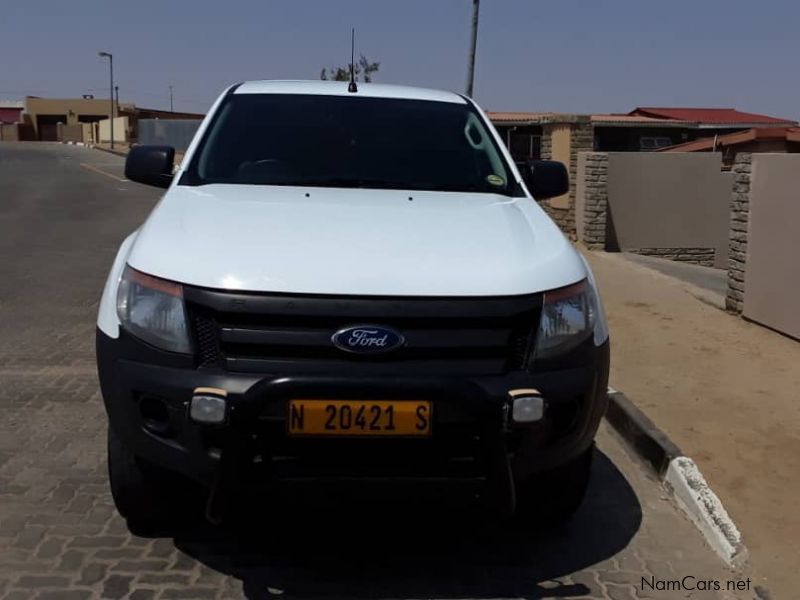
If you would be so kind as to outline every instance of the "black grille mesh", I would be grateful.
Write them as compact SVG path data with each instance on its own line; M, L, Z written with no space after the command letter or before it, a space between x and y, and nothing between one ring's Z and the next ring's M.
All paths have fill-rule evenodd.
M195 312L192 316L192 320L194 325L194 332L198 349L198 364L202 367L222 366L221 356L218 339L218 329L216 324L212 317L204 314Z

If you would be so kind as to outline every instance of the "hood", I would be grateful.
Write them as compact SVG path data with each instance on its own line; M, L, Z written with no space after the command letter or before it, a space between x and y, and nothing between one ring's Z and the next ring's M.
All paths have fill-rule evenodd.
M488 194L304 187L254 186L213 184L200 187L172 186L140 230L127 262L135 269L163 278L197 286L232 290L310 294L397 296L492 296L534 293L574 283L587 275L576 251L533 200Z

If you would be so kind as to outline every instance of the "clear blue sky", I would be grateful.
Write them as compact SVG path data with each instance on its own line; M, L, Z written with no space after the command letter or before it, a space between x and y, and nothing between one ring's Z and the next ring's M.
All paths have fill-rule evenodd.
M382 64L376 80L464 91L471 0L74 0L3 1L0 10L0 99L15 99L27 94L61 97L92 93L102 96L107 88L107 63L96 56L98 49L113 52L121 99L154 108L168 108L168 85L175 85L175 110L204 111L224 86L248 78L318 78L321 67L348 62L350 25L357 27L357 51ZM482 0L475 96L485 109L578 112L622 112L640 105L685 106L724 106L800 119L800 3L796 0L638 0Z

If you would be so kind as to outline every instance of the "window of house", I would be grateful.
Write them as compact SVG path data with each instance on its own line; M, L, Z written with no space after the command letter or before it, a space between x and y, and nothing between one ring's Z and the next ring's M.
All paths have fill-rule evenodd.
M540 154L541 136L536 134L522 133L512 131L509 136L509 150L515 162L521 162L529 160L535 160L540 158Z
M650 151L673 145L671 138L667 137L640 137L640 149L644 151Z

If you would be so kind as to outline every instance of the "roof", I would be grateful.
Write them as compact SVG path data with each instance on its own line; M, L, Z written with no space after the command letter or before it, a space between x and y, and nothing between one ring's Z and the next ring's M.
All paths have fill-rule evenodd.
M800 143L800 127L773 127L769 128L754 128L721 136L705 138L656 150L662 152L690 152L711 151L715 148L722 148L754 141L771 140L784 140L791 142Z
M235 90L234 94L294 94L352 96L423 100L466 104L465 99L456 93L430 89L371 83L358 83L358 94L352 94L347 91L348 82L309 80L265 80L244 82Z
M638 107L628 115L693 122L700 126L704 125L717 127L729 125L735 127L767 125L765 126L798 125L795 121L758 114L739 111L733 108L674 108Z
M182 120L193 119L202 120L206 115L202 113L197 113L177 111L172 111L161 109L155 109L143 107L138 107L131 105L131 112L135 112L138 118L150 119L154 118L166 120L174 119L175 120Z
M599 114L591 116L591 122L597 126L614 126L645 127L649 126L658 127L690 127L695 125L694 123L680 120L650 117L639 115Z
M538 123L552 115L552 113L534 112L509 112L487 111L487 115L491 121L495 123L512 124L525 124Z

